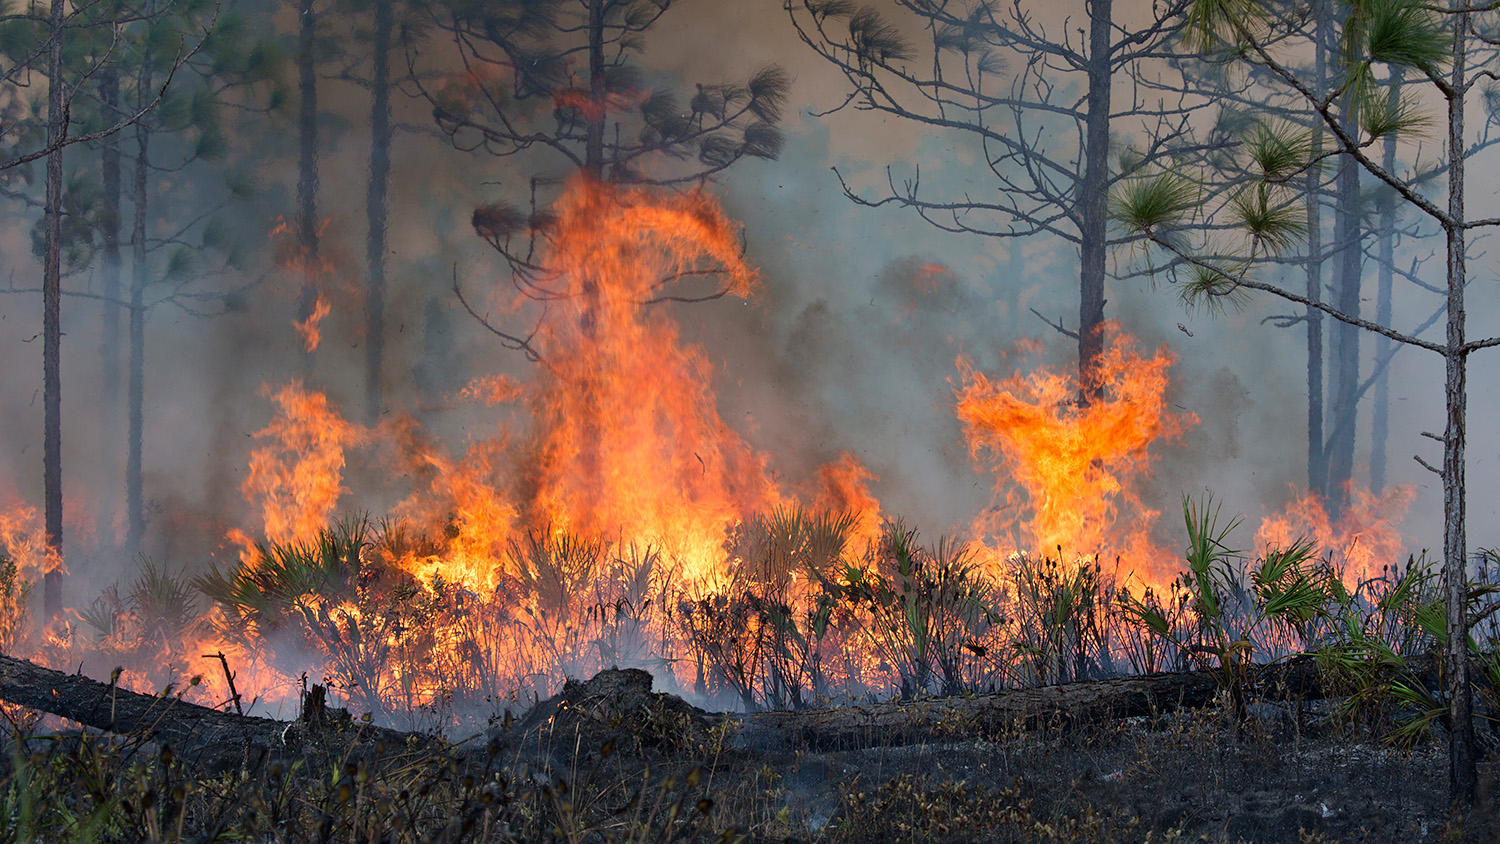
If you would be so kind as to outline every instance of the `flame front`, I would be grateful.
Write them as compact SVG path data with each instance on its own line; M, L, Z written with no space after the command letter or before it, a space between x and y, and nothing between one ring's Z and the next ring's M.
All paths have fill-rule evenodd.
M269 425L254 435L262 443L251 451L248 476L241 486L247 500L258 504L263 522L263 535L272 543L309 542L333 519L339 498L345 491L342 481L346 449L366 438L362 430L342 419L324 394L306 390L299 382L274 390L263 388L263 393L272 397L278 411Z
M1020 577L1082 589L1099 585L1098 559L1115 556L1148 586L1167 583L1182 563L1152 540L1156 511L1142 502L1141 486L1159 449L1197 422L1168 408L1169 352L1141 353L1133 339L1111 326L1098 368L1099 396L1080 402L1076 378L1042 368L991 377L960 358L955 409L975 462L994 476L994 506L970 526L969 539L920 544L913 529L884 514L872 470L850 452L807 472L804 484L782 487L761 455L719 414L709 354L684 339L673 305L683 279L718 279L713 298L754 296L757 274L744 260L738 229L706 192L671 193L578 180L546 217L531 293L546 309L530 347L538 360L527 378L481 374L450 398L505 411L496 429L451 450L410 416L369 428L351 423L325 394L299 382L262 389L274 412L256 438L241 491L256 517L229 535L238 557L196 581L216 606L160 620L162 596L190 605L154 568L142 589L110 590L85 612L75 612L42 653L53 661L91 657L129 666L121 682L154 690L198 667L214 704L231 696L202 655L225 653L243 699L286 699L301 680L333 682L356 706L413 727L449 717L451 708L497 706L611 665L645 665L670 685L719 703L806 705L839 689L922 693L1060 678L1028 655ZM1333 524L1311 498L1264 525L1258 543L1282 542L1308 531L1363 573L1400 550L1393 524L1411 498L1408 490L1378 500L1358 495L1344 520ZM35 510L15 507L0 518L0 546L30 579L62 564L45 550ZM350 518L345 473L350 464L378 467L399 489L386 519ZM946 269L927 265L914 281L921 291L947 281Z

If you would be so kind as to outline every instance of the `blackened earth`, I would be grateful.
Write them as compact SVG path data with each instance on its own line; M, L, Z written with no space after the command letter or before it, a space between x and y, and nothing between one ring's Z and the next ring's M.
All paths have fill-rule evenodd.
M1446 750L1441 733L1409 750L1396 750L1380 740L1381 725L1334 724L1327 703L1253 706L1249 721L1237 722L1219 708L1045 729L1015 729L994 735L954 735L925 744L818 752L789 746L764 751L741 740L743 721L697 709L675 696L653 691L649 673L630 669L604 672L587 682L573 682L521 718L504 737L514 765L551 780L567 780L597 792L610 780L690 783L711 802L708 821L716 830L732 827L754 842L930 841L1500 842L1495 738L1487 735L1478 801L1462 811L1449 806Z

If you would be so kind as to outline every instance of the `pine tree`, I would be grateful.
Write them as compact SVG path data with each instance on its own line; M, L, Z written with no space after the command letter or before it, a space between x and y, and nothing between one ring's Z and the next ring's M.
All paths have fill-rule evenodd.
M854 191L839 175L846 196L865 207L893 204L910 209L937 228L998 238L1056 237L1079 251L1079 316L1076 330L1052 325L1077 340L1081 398L1096 395L1095 363L1102 350L1101 326L1105 320L1108 249L1118 242L1109 232L1106 197L1114 177L1110 171L1111 137L1150 127L1180 155L1190 155L1193 101L1181 97L1180 68L1161 62L1148 70L1143 63L1171 56L1187 2L1153 3L1140 24L1122 25L1112 0L1087 0L1081 27L1072 17L1051 28L1024 4L999 4L982 0L895 0L881 5L895 14L888 19L876 7L843 0L786 0L785 9L803 42L841 72L849 84L841 108L874 110L971 140L984 161L976 174L949 188L932 188L915 165L908 173L887 168L888 191L873 198ZM1126 77L1137 80L1135 96L1117 102L1114 81ZM1147 161L1157 161L1169 151L1159 146L1137 151ZM983 192L968 189L976 176L986 180ZM1218 143L1209 137L1199 152ZM906 34L921 31L921 41Z
M1479 145L1466 125L1466 111L1488 76L1480 69L1495 61L1493 8L1459 3L1432 5L1412 0L1358 0L1349 4L1336 57L1338 86L1321 96L1295 61L1308 47L1304 31L1283 26L1284 17L1264 3L1200 0L1193 8L1194 34L1204 48L1220 48L1303 102L1319 118L1314 134L1292 132L1267 120L1244 138L1240 186L1221 207L1202 208L1201 185L1183 174L1162 172L1132 180L1118 189L1112 213L1122 226L1177 256L1186 267L1179 290L1186 301L1216 308L1259 290L1316 309L1343 324L1437 354L1444 361L1444 433L1428 435L1443 445L1441 467L1416 459L1441 478L1444 502L1445 690L1448 703L1451 793L1456 800L1472 800L1476 782L1476 750L1471 685L1466 520L1467 369L1470 354L1500 344L1500 337L1470 340L1464 305L1471 233L1500 225L1500 219L1471 216L1466 207L1467 165L1490 147ZM1442 233L1444 261L1445 325L1441 340L1364 318L1337 302L1326 303L1256 277L1256 268L1308 234L1303 196L1295 186L1310 169L1346 160L1391 191L1408 212L1422 217ZM1426 132L1431 127L1444 137L1439 166L1395 172L1374 154L1373 146L1391 135ZM1187 229L1232 225L1239 236L1234 241L1208 239L1198 250L1184 246ZM1428 198L1424 178L1441 173L1446 201ZM1409 324L1418 322L1400 314L1394 317Z

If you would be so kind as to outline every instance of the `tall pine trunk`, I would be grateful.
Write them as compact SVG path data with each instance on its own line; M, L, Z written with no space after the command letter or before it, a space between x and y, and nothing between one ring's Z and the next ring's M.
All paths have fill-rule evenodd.
M1314 493L1325 494L1328 488L1328 465L1324 437L1324 318L1321 310L1309 303L1305 311L1307 354L1307 453L1308 489ZM1321 175L1317 168L1310 168L1306 174L1307 210L1307 257L1304 264L1306 295L1311 303L1320 303L1322 299L1322 186ZM1313 15L1318 29L1314 42L1314 81L1319 97L1324 96L1328 71L1328 59L1332 35L1327 0L1315 2ZM1320 133L1314 142L1320 145Z
M1471 13L1466 11L1456 14L1453 56L1447 98L1449 128L1448 221L1445 227L1447 254L1447 303L1445 389L1446 417L1442 474L1444 494L1444 558L1443 569L1446 603L1446 656L1450 751L1450 791L1453 798L1471 803L1477 781L1477 751L1472 716L1472 694L1469 682L1467 599L1466 503L1465 499L1466 369L1464 291L1466 276L1465 160L1464 115L1466 79L1465 39L1469 32Z
M99 406L101 438L101 488L110 490L101 494L98 531L102 543L112 547L116 541L113 531L119 492L118 442L122 356L120 323L122 312L120 300L122 294L120 237L122 216L121 154L118 134L111 134L102 141L100 151L102 192L100 272L103 307L99 352L102 375ZM107 122L117 121L123 113L118 69L112 64L100 70L100 98Z
M307 324L314 311L318 294L316 272L318 245L317 195L318 191L317 146L318 139L317 116L317 86L315 57L316 35L316 14L313 0L298 0L299 22L299 47L297 57L299 80L299 133L298 224L298 242L304 273L297 317L300 323ZM313 356L304 345L303 370L311 371Z
M129 363L128 367L126 497L127 550L133 553L140 549L145 529L143 478L144 336L145 292L148 282L146 235L149 207L148 184L151 128L148 119L142 118L134 124L136 151L132 188L133 223L132 228L132 280L128 321ZM138 109L145 105L153 76L149 62L143 59L139 70L137 88Z
M1383 490L1386 480L1389 427L1389 359L1395 342L1383 335L1375 337L1375 360L1384 363L1377 374L1374 387L1371 428L1370 484L1372 492L1379 493ZM1390 327L1392 319L1392 308L1396 195L1394 191L1386 190L1380 203L1379 266L1375 322ZM1382 166L1387 173L1395 173L1397 136L1390 134L1384 139ZM1403 76L1400 67L1392 71L1390 96L1393 107L1399 100Z
M588 0L588 41L589 95L585 117L587 121L585 152L584 178L601 183L605 178L605 139L607 91L605 51L605 0ZM587 418L582 420L583 436L579 448L579 473L587 485L587 499L582 506L587 510L603 497L606 480L603 476L600 437L603 424L596 408L591 408ZM598 316L602 310L602 295L598 279L587 272L580 285L581 301L579 319L580 341L593 347L598 341ZM594 373L590 389L598 389L603 373Z
M369 424L377 424L381 415L385 294L385 258L388 208L387 203L392 135L390 104L389 56L393 26L392 0L375 0L374 52L372 87L370 178L367 188L367 217L368 225L366 258L368 278L366 305L366 417Z
M1101 327L1104 320L1107 231L1108 152L1111 102L1111 73L1112 0L1093 0L1088 5L1090 18L1086 133L1078 224L1080 232L1080 301L1078 339L1080 399L1088 402L1098 397L1101 387L1097 368L1102 349Z
M586 118L588 122L585 155L585 172L596 180L604 179L604 141L607 113L606 66L604 48L606 0L588 0L589 75L590 93Z
M45 161L45 181L43 295L44 435L44 523L47 547L61 559L63 546L63 512L61 456L60 335L60 263L63 175L62 146L67 130L63 93L62 52L64 13L64 0L52 0L50 11L50 39L48 58L48 106L47 143L51 151ZM49 620L61 612L62 604L62 572L54 569L44 576L44 613Z
M1325 492L1330 516L1336 519L1346 506L1349 486L1353 476L1359 390L1361 329L1357 326L1342 321L1335 323L1333 358L1333 404L1326 449L1328 474ZM1335 246L1337 253L1334 305L1341 312L1353 317L1360 317L1363 260L1359 208L1360 165L1352 160L1345 160L1337 178L1335 191L1336 201ZM1346 104L1344 120L1348 131L1355 129L1348 121L1348 108Z

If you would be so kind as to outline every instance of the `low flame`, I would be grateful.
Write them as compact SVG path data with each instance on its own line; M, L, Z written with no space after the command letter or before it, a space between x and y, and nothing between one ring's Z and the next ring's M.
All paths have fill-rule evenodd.
M1314 490L1298 494L1278 513L1268 517L1261 523L1254 539L1258 550L1288 547L1300 538L1310 539L1330 560L1351 590L1365 580L1381 577L1383 568L1400 564L1406 547L1398 527L1415 497L1415 488L1409 485L1396 486L1379 495L1359 485L1350 484L1347 489L1347 503L1337 518L1330 517L1325 499Z

